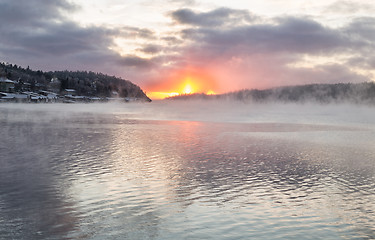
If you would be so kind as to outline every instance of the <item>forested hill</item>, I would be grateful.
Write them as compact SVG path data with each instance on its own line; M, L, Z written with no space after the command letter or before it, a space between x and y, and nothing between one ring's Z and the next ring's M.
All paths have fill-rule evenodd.
M306 102L329 103L354 103L375 104L375 82L364 82L362 83L348 83L326 84L314 84L294 86L281 87L269 89L261 90L254 89L250 90L242 90L225 94L215 95L196 94L188 95L182 95L170 98L173 99L231 99L243 101L260 102L295 102L302 103Z
M104 97L110 97L135 98L147 101L151 101L140 87L127 80L116 77L98 73L83 71L54 71L44 72L39 70L35 71L30 69L29 67L25 68L16 65L5 63L0 63L0 77L5 77L16 82L16 87L15 91L19 91L18 86L28 85L31 91L40 90L46 90L58 93L62 92L66 89L72 89L76 90L77 95Z

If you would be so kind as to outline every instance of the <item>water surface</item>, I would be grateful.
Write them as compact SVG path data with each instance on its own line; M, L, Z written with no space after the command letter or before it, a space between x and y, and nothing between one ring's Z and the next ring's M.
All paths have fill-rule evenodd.
M0 239L371 239L375 238L375 120L371 107L348 106L264 105L248 105L240 103L224 103L220 105L191 103L186 105L158 102L150 104L82 105L16 105L6 104L0 105L1 166L0 171Z

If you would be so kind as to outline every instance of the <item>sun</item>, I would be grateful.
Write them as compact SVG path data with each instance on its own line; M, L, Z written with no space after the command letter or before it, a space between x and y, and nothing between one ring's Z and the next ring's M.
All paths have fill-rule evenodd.
M184 88L182 93L185 94L189 94L193 93L192 87L191 84L187 83L189 84L186 84Z

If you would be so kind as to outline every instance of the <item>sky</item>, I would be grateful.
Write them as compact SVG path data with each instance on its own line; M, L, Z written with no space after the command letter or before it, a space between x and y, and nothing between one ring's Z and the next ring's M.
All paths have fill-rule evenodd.
M153 99L184 93L221 93L245 89L262 89L281 86L317 83L329 83L373 81L375 77L375 24L375 1L325 0L306 1L302 0L235 0L229 1L209 0L21 0L0 0L0 61L44 71L57 70L81 70L99 72L129 80L138 85Z

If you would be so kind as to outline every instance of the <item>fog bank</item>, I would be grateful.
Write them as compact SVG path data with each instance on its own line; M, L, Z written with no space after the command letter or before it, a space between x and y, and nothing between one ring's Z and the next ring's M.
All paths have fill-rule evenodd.
M97 115L101 115L116 116L111 118L116 119L153 120L186 121L223 122L232 123L287 123L310 124L353 125L370 126L375 123L375 108L367 105L349 104L319 104L307 103L303 104L289 103L246 103L239 101L230 100L208 101L200 100L178 101L169 101L163 100L150 103L103 103L81 104L0 104L0 121L27 121L45 123L62 122L81 115L92 116L93 122Z

